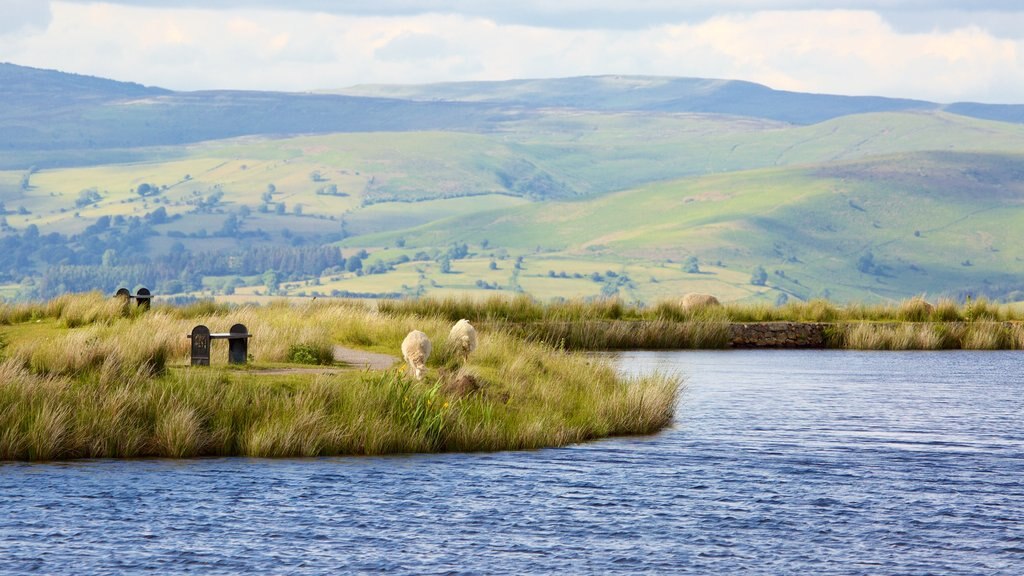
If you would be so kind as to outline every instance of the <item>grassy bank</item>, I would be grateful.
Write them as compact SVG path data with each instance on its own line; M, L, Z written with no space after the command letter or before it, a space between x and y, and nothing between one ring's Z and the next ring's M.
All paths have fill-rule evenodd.
M653 433L671 423L680 383L677 379L662 376L630 380L620 378L608 363L564 351L499 330L481 330L480 346L464 367L443 344L451 323L440 318L426 319L403 313L382 313L351 302L230 308L209 304L180 308L158 306L146 314L96 294L64 297L42 304L0 308L3 359L0 363L0 460L21 460L153 456L182 457L208 455L299 456L520 449L557 446L608 436ZM435 344L424 382L410 381L402 365L383 371L332 369L331 373L287 371L298 362L327 362L336 343L398 355L401 339L413 328L424 330ZM255 363L246 369L226 366L226 347L213 346L214 365L209 368L188 368L188 332L198 323L220 332L242 321L254 335L250 348ZM450 391L452 383L468 374L480 388L469 394Z
M455 298L381 301L377 307L388 314L411 314L454 321L460 318L474 319L493 329L508 331L528 340L570 350L657 349L713 349L730 347L730 324L778 322L809 322L829 324L824 344L831 348L888 350L993 349L1024 349L1024 316L1019 308L997 305L983 300L958 304L946 299L933 304L920 299L877 305L852 304L843 306L824 300L791 303L781 306L761 304L729 304L718 306L687 308L676 302L662 302L652 306L628 305L619 300L569 301L544 304L524 296L508 298L498 297L489 299Z
M862 321L885 322L935 322L1024 321L1024 310L979 299L959 304L947 298L933 303L917 298L885 304L864 304L854 303L843 305L821 299L804 302L792 302L779 306L764 303L748 304L731 303L719 306L686 308L676 301L662 301L650 306L628 304L618 299L591 300L570 300L542 303L526 295L511 297L474 298L468 297L428 298L380 301L378 308L381 312L439 317L454 321L463 318L500 322L518 323L548 321L596 321L619 320L751 322L845 322Z

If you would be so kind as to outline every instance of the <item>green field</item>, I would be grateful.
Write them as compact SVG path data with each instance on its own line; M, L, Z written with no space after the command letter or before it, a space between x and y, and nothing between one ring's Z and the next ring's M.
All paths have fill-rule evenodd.
M1020 167L1024 152L1024 126L973 119L941 112L890 112L846 116L804 127L751 118L693 114L554 110L499 122L486 132L378 132L222 140L153 151L152 161L35 171L23 187L24 171L0 172L0 198L6 206L7 234L19 234L32 224L42 233L79 234L103 216L145 217L161 209L167 216L138 250L147 255L165 255L178 244L193 252L238 250L246 247L338 243L346 257L363 250L387 269L374 274L328 271L319 278L295 278L281 284L281 295L511 293L524 292L542 299L613 296L649 303L692 291L709 292L731 301L794 299L887 300L921 293L953 295L991 288L1010 295L1024 268ZM439 259L452 245L468 245L467 258L452 260L449 274L440 271ZM257 278L238 288L238 296L267 292ZM751 274L759 265L768 273L764 285L751 285ZM683 273L682 262L696 256L700 274ZM5 295L17 294L19 275L2 289ZM219 292L220 281L206 283L207 294ZM95 202L75 205L90 190ZM145 198L137 193L143 184L154 188Z

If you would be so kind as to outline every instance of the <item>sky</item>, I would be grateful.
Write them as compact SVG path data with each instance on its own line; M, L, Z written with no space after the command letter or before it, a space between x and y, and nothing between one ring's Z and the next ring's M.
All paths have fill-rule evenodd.
M1024 103L1024 2L1017 0L699 0L683 1L661 0L293 0L285 3L266 0L125 0L102 2L87 0L0 0L0 61L130 81L180 90L233 89L304 91L335 89L361 84L394 84L624 74L742 79L793 91L916 98L942 102Z

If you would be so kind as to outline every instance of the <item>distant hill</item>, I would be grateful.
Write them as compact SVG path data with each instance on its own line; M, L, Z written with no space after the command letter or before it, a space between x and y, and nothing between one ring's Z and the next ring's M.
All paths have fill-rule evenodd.
M334 94L222 91L183 92L5 64L0 71L0 298L47 297L71 291L144 284L163 294L182 296L368 296L525 293L541 298L616 296L649 303L690 291L714 293L724 300L775 302L791 299L879 300L925 294L1024 300L1024 107L792 93L739 81L619 76L402 86L362 86Z
M744 81L638 76L595 76L557 79L450 83L415 86L360 86L329 94L234 91L177 92L138 84L0 63L0 169L67 166L143 158L141 148L176 145L244 136L439 130L489 133L518 120L532 118L551 109L573 109L603 112L636 112L657 114L696 113L739 116L806 126L845 116L875 112L946 110L957 114L1001 121L1024 123L1024 106L962 103L946 106L924 101L878 97L811 94L775 90L759 84Z
M67 105L74 102L93 101L106 101L169 94L169 90L144 86L136 83L116 81L102 78L15 65L0 62L0 99L4 104L4 108L0 109L0 114L8 115L33 108L44 112L46 106ZM19 103L24 107L19 110L10 108Z
M494 106L481 104L416 102L383 98L248 91L177 92L85 76L0 63L0 152L0 169L69 165L111 161L120 151L139 147L168 146L251 135L282 135L312 133L436 130L474 130L496 113Z
M515 80L492 82L466 82L403 86L371 85L354 87L341 92L349 95L382 96L423 101L482 102L531 108L554 107L615 111L697 112L747 116L798 124L811 124L845 115L872 112L918 110L936 110L938 105L926 101L862 96L839 96L781 91L746 81L640 76L589 76L544 80Z

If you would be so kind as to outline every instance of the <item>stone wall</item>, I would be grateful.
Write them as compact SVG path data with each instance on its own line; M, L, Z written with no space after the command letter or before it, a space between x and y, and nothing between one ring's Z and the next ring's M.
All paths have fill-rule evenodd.
M820 323L773 322L769 323L734 323L730 325L730 343L732 348L825 348L827 341L825 332L828 324Z

